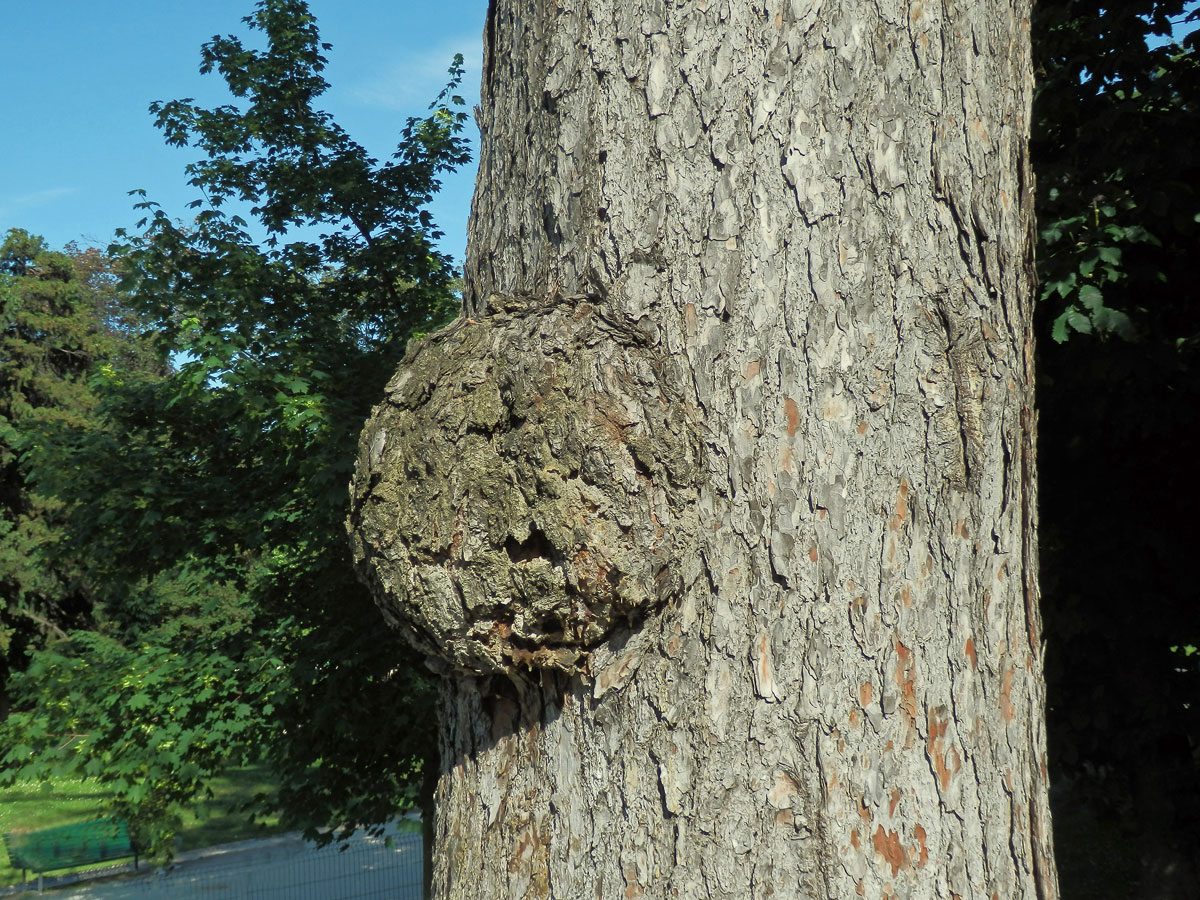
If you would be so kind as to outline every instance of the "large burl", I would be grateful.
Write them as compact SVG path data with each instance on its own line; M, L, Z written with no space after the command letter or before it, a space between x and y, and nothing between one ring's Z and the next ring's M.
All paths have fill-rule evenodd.
M573 672L586 668L590 653L618 629L635 625L680 593L681 573L696 570L697 525L696 496L702 461L697 411L672 388L682 371L635 328L608 321L592 303L533 304L492 296L485 318L462 320L413 346L363 432L353 484L350 526L357 566L390 621L404 631L419 650L450 664L451 672L488 673L544 668Z

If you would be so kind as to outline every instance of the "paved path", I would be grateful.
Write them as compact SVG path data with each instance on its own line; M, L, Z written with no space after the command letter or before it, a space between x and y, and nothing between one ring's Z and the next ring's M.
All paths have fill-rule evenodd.
M383 840L356 835L343 852L332 846L317 850L296 834L211 848L180 855L170 870L80 883L48 891L43 895L51 900L208 900L212 898L247 900L421 900L421 840L419 835L391 831L392 848Z

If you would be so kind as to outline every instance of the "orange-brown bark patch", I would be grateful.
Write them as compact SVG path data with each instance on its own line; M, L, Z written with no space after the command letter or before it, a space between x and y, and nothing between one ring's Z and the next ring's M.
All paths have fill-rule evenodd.
M900 800L901 795L898 789L893 789L890 795L889 802L889 818L893 817Z
M749 381L758 376L761 369L761 360L753 360L744 366L742 374L745 381Z
M628 865L623 869L622 874L627 885L624 895L626 900L630 900L643 896L644 891L637 879L636 869Z
M955 747L945 747L945 739L949 725L948 719L941 718L936 709L930 708L927 715L928 730L927 745L927 752L939 782L942 791L947 790L953 777L961 767L961 760Z
M818 560L818 553L817 549L814 545L809 548L808 556L811 562L816 563Z
M612 442L617 443L624 443L625 439L623 426L621 422L616 421L602 411L597 411L593 417L593 423L601 431L605 433ZM535 405L537 405L537 398L535 398Z
M771 658L771 650L769 640L769 636L764 632L760 637L760 644L758 653L757 666L760 684L765 686L773 682L773 674Z
M883 857L891 867L894 878L900 869L908 865L908 857L901 844L898 832L892 831L885 831L882 826L878 826L873 836L873 845L876 853Z
M792 446L788 445L782 449L780 460L780 466L781 470L794 474L795 469L794 462L794 452Z
M965 653L970 660L972 669L973 671L977 669L977 656L973 639L969 637L966 641L965 648Z
M768 801L777 809L783 809L791 806L791 798L799 794L800 788L796 781L786 773L777 772L772 787L768 793Z
M515 873L530 865L542 844L541 836L536 828L531 825L522 831L508 863L508 871Z
M901 691L902 699L901 704L911 719L916 717L916 702L914 662L911 651L900 641L896 640L894 645L898 655L898 659L894 674L894 679Z
M850 836L850 843L857 851L860 847L859 833L857 829L852 829Z
M893 516L889 522L889 529L896 530L901 526L905 519L908 511L906 499L909 487L906 479L902 478L898 491L895 504L895 511Z
M864 800L860 797L858 804L858 815L864 824L869 825L872 817L870 811L867 807Z
M927 835L925 829L918 823L914 828L914 835L918 843L918 847L916 865L918 869L922 868L927 864L928 860Z
M789 437L794 437L798 429L798 423L799 415L798 406L792 398L786 398L785 403L785 414L787 421L787 433Z
M1002 715L1005 722L1011 722L1015 713L1015 709L1012 703L1011 697L1013 684L1014 668L1010 666L1005 672L1000 697Z
M861 705L865 707L869 705L873 696L873 687L870 681L864 681L859 688L859 697Z
M865 434L868 428L868 424L865 420L858 425L857 432L860 436Z
M985 127L978 116L974 120L972 129L979 139L986 144L990 142L989 136Z

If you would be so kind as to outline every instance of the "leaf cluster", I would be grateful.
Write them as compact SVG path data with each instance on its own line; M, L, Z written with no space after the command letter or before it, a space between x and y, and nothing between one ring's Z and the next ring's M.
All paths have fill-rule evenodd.
M1039 268L1046 315L1052 315L1051 337L1061 343L1073 332L1131 339L1142 333L1177 335L1191 341L1195 334L1178 335L1189 313L1182 300L1191 274L1182 265L1188 249L1200 245L1200 168L1195 151L1200 135L1200 65L1194 29L1178 44L1170 37L1177 27L1187 28L1197 20L1197 9L1185 0L1136 0L1114 4L1085 0L1058 0L1035 7L1034 47L1038 81L1032 150L1038 180Z
M96 250L52 252L41 239L19 229L11 229L0 243L0 714L8 705L8 678L24 667L27 652L41 646L47 638L88 622L93 588L79 559L63 542L67 512L62 501L35 483L31 458L42 452L50 434L65 429L92 427L99 402L92 380L98 372L113 365L147 374L162 370L162 353L134 329L119 301L112 259Z
M18 777L47 779L70 774L96 778L112 788L116 797L114 811L131 822L141 844L154 851L168 850L183 806L207 791L207 782L215 772L250 761L249 749L262 739L281 662L236 617L217 624L209 616L204 629L197 620L166 622L161 630L145 629L136 641L107 629L74 631L70 638L36 654L29 669L15 679L15 692L23 707L11 715L4 728L13 739L2 760L0 783L10 784Z

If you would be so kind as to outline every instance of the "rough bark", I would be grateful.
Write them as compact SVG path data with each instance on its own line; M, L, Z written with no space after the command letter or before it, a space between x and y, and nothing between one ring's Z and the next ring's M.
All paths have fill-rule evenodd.
M1046 790L1036 553L1030 177L1026 153L1031 85L1027 5L794 0L493 0L487 16L480 167L468 253L464 318L412 350L365 432L353 490L356 555L385 612L443 671L435 887L437 898L1056 897Z

